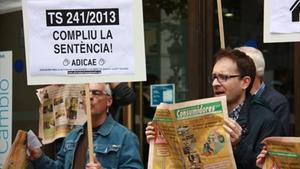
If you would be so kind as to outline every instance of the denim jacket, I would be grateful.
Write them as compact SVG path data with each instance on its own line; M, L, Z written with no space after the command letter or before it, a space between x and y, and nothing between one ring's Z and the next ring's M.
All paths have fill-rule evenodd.
M93 133L94 153L96 154L96 158L101 162L102 167L106 169L129 168L134 168L139 169L143 168L139 152L139 144L138 139L134 133L133 133L125 127L113 120L110 114L104 123L97 131ZM34 167L38 169L72 169L73 165L75 150L80 137L84 132L85 126L79 126L71 131L68 136L64 140L63 144L57 155L57 160L54 161L44 154L38 159L33 161ZM88 160L88 151L86 154L86 160Z

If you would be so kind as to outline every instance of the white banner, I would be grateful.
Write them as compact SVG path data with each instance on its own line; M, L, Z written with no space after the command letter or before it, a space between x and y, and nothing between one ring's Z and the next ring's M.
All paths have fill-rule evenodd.
M41 76L76 77L86 77L90 80L81 79L76 81L81 83L88 82L95 82L95 78L99 78L96 81L119 81L123 79L119 76L126 76L126 81L140 81L145 80L146 75L145 68L145 59L143 31L142 8L142 2L131 0L116 0L112 1L108 0L63 0L23 0L23 12L26 52L27 70L28 80L30 85L30 78ZM68 80L57 80L50 78L52 83L69 83ZM39 82L45 84L50 82L48 77L46 82ZM133 27L137 27L138 31ZM142 46L138 44L142 42Z
M0 168L2 168L7 155L8 155L11 146L12 134L12 52L10 51L3 51L5 52L0 52Z
M271 21L270 32L273 33L293 33L300 32L300 1L298 0L271 0L271 9L272 7L271 16Z
M300 16L299 12L300 8L300 0L282 0L284 1L276 0L264 0L264 43L287 42L296 42L300 41Z

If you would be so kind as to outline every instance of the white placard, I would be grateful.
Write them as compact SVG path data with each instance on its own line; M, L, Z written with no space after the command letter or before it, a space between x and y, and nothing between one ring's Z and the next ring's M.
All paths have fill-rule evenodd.
M298 0L286 0L282 1L278 0L265 0L264 3L264 42L266 43L285 42L296 42L300 41L300 21L292 21L293 17L293 13L295 9L300 8L300 1ZM298 12L298 16L300 15Z
M116 0L112 1L106 0L67 0L63 1L57 0L23 0L23 14L25 38L26 54L27 74L28 84L82 83L99 82L136 81L142 81L146 79L143 25L142 2L133 0Z
M300 33L300 1L298 0L283 0L285 1L279 0L270 0L272 1L271 8L271 19L270 32L273 33Z
M0 168L2 168L5 160L9 152L11 146L12 134L12 80L12 51L3 51L5 52L0 52L0 132Z

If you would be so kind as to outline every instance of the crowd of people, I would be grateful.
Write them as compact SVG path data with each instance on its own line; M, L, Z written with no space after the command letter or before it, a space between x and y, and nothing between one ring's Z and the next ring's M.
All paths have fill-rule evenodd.
M211 75L210 82L212 86L214 96L226 96L229 118L224 119L224 129L230 135L230 139L232 146L236 163L238 169L252 169L257 167L261 168L267 153L267 151L261 141L267 137L272 136L285 136L289 134L289 106L286 98L278 92L265 84L263 80L265 65L264 59L262 53L257 49L250 47L240 47L233 50L225 49L219 50L215 55L215 60ZM35 168L54 169L58 168L73 169L128 168L144 168L140 155L138 138L135 134L114 119L118 106L126 105L134 101L135 96L133 90L127 86L123 84L110 85L105 83L90 84L91 100L91 108L94 148L95 153L93 160L89 160L88 153L87 124L74 128L64 140L54 160L45 155L41 148L35 148L29 147L30 155L30 160ZM150 121L145 132L148 143L155 138L155 128Z

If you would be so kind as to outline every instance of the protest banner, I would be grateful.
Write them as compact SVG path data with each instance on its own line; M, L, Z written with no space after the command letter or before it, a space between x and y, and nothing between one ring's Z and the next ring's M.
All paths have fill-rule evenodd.
M299 17L300 13L299 14L300 8L300 1L298 0L287 0L283 1L279 0L265 0L264 3L264 43L287 42L296 42L300 41L300 21Z
M68 0L64 1L54 0L46 0L42 2L39 0L23 0L23 14L26 52L27 78L29 85L46 84L74 84L92 82L109 82L132 81L146 81L144 41L142 5L142 1L126 0L120 0L112 1L106 0L94 1Z
M27 81L28 85L49 84L79 84L86 83L85 88L86 95L87 123L89 150L89 157L93 156L92 129L91 125L90 96L88 83L107 82L138 81L146 81L144 41L142 5L142 1L128 0L117 0L113 1L105 0L98 1L88 0L84 1L78 0L67 0L63 1L57 0L23 0L22 5L26 51ZM93 157L89 159L93 162Z

